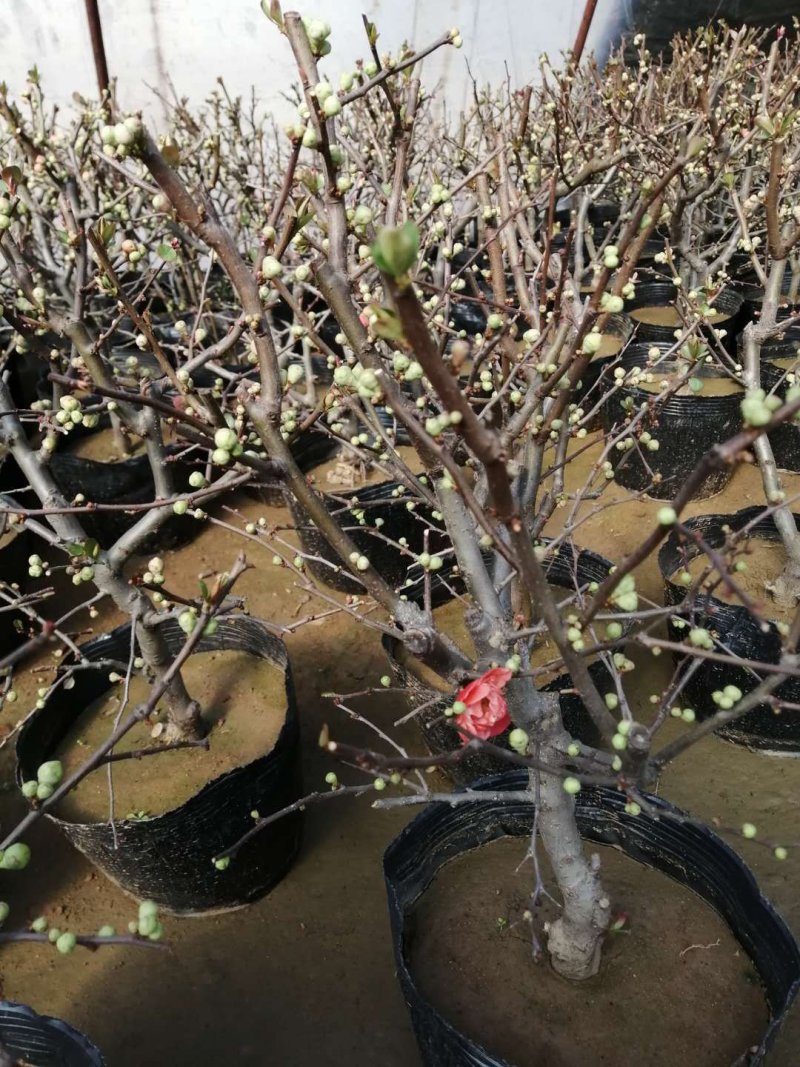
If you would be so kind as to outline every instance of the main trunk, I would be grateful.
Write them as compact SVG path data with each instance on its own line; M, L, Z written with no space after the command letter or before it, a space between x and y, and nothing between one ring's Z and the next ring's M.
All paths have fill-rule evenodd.
M538 814L538 832L549 860L562 897L563 909L559 918L547 929L547 946L554 969L564 977L576 981L592 977L599 970L603 938L610 922L610 902L603 889L599 875L598 856L586 857L575 817L575 800L563 790L563 780L560 774L531 770L531 789L536 799ZM523 711L519 697L511 700L512 719L525 718L532 738L532 751L540 763L556 772L563 766L565 751L570 739L562 725L558 694L537 693L531 685ZM515 704L521 715L514 716ZM527 689L527 685L517 683L517 687Z

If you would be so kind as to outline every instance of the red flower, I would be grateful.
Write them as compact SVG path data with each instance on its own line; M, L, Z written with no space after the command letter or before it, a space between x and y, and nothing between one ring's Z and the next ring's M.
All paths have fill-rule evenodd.
M456 700L466 705L466 710L455 716L456 724L469 732L461 735L465 744L470 740L470 735L485 739L499 735L510 726L511 722L503 689L512 677L512 671L505 668L491 668L479 678L469 683L458 692Z

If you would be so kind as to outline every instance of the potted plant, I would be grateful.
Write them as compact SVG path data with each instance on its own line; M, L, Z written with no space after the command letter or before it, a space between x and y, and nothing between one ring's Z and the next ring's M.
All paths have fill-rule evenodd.
M633 551L607 561L597 577L569 566L561 584L547 581L553 558L579 559L585 519L602 515L615 479L614 451L630 451L627 440L658 453L657 431L644 429L644 417L692 377L690 362L751 382L711 312L741 242L754 246L740 194L769 193L774 136L741 116L742 85L758 86L768 110L790 90L795 46L748 31L708 30L676 42L672 67L661 67L640 41L637 69L613 56L602 76L573 62L560 72L543 60L541 88L520 93L481 91L457 136L437 122L417 76L417 63L433 48L459 46L460 34L451 30L421 52L380 53L376 26L365 23L371 57L332 85L320 65L330 50L330 26L262 4L295 56L302 87L282 171L264 180L258 203L243 167L215 165L219 152L190 154L199 130L183 114L160 144L134 115L97 129L109 171L152 187L176 257L203 256L224 274L250 367L205 396L163 368L178 434L205 449L216 492L255 471L279 477L295 523L318 537L292 540L283 524L226 521L226 527L320 601L386 636L408 672L432 690L455 737L450 751L410 755L374 711L375 749L351 748L324 729L322 747L363 776L346 786L332 769L318 789L271 812L259 811L239 840L213 852L213 870L234 879L239 856L301 808L339 797L369 796L376 808L431 805L387 853L385 865L398 967L424 1058L430 1063L507 1063L511 1054L486 1050L497 1034L472 1032L454 1007L427 996L412 956L408 917L424 930L424 894L442 864L502 836L524 837L528 891L519 918L531 954L571 983L611 981L602 954L628 926L615 901L629 893L608 875L614 860L585 850L583 840L612 845L699 891L718 913L729 966L744 948L765 991L752 994L730 969L723 975L731 1056L753 1047L761 1059L797 992L800 956L794 940L734 853L705 827L652 794L667 763L720 727L743 719L793 673L800 624L789 624L767 678L748 691L726 682L718 712L701 723L686 689L692 673L719 658L710 624L696 618L672 641L662 628L695 609L691 575L686 601L657 604L640 593L638 569L669 536L690 537L683 513L711 472L733 466L800 410L800 398L743 397L741 430L714 442L655 513ZM656 239L675 290L686 290L671 341L651 355L655 398L589 437L596 414L576 401L609 320L637 299L639 259ZM418 539L390 529L353 493L334 510L291 451L295 435L312 425L364 464L380 462L417 527ZM518 770L457 792L434 788L427 769L458 766L474 755L490 755ZM689 668L643 696L632 646L655 658L675 646ZM563 691L545 684L555 673L568 681L599 741L571 737L561 720ZM456 306L469 286L461 267L466 237L474 248L476 325L461 329ZM106 384L83 355L95 392L140 410L160 410L143 391ZM9 400L1 426L35 489L50 485L20 439ZM596 403L611 403L644 369L621 354ZM745 816L731 834L762 842L778 863L788 850ZM299 391L298 355L307 375L314 355L324 358L332 379ZM222 604L204 593L191 632L195 642ZM675 906L676 923L700 927L702 910L684 893ZM496 983L470 983L480 1001L503 1002L511 975ZM696 541L727 581L737 559ZM338 597L321 580L332 561L351 582ZM740 187L728 177L737 152L754 156ZM24 284L11 223L0 241ZM680 379L661 384L658 360L681 361ZM675 1030L675 1018L658 1008L647 1024ZM446 599L463 607L459 620L435 615ZM596 228L592 205L617 204ZM302 345L293 361L281 347L286 335ZM647 944L668 943L675 930L659 928ZM381 568L379 544L392 550L393 570ZM104 273L102 233L89 240ZM569 194L570 214L557 220L557 203ZM337 704L356 715L349 694L335 694ZM95 563L95 581L113 579ZM696 1035L681 1013L681 1033ZM393 688L389 674L374 689Z

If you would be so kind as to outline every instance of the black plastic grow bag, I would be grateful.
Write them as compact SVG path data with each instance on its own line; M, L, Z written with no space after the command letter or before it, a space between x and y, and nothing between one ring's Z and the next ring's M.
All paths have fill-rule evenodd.
M156 492L149 459L145 453L114 462L102 462L64 452L56 452L50 462L51 472L65 498L70 502L77 494L83 494L89 504L139 505L154 501ZM142 517L144 510L128 511L118 509L83 513L78 516L88 536L107 548ZM171 514L155 534L149 537L141 549L142 553L175 547L188 541L201 529L200 524L189 515L179 516ZM188 478L192 467L177 460L174 465L176 489L180 492L189 491ZM166 456L174 455L179 449L167 448Z
M80 1032L61 1020L38 1014L28 1006L8 1001L0 1001L0 1047L34 1067L104 1067L105 1062L98 1049Z
M662 325L637 321L634 311L645 308L669 308L675 305L677 288L670 282L647 282L636 286L635 296L626 303L626 312L633 318L637 342L654 341L675 344L675 330L682 328L680 322L673 325ZM731 317L709 325L719 329L725 329L727 334L726 340L732 344L743 320L743 310L744 298L741 292L729 287L718 294L712 304L712 308Z
M775 624L769 621L766 632L762 631L761 624L743 605L727 603L712 595L700 593L695 599L694 611L680 614L690 625L709 628L715 637L715 651L735 657L773 664L779 662L782 640ZM800 713L790 709L777 713L767 704L757 707L732 724L717 731L728 739L757 749L787 753L800 752ZM704 659L689 677L684 692L700 719L708 718L719 710L711 695L727 685L735 685L745 694L753 690L765 676L746 668ZM756 506L731 514L704 515L684 520L684 526L698 534L713 549L722 548L726 537L723 525L736 532L754 522L750 537L776 543L781 539L772 516L759 519L765 509ZM702 551L696 543L673 530L662 546L657 559L665 585L665 602L669 605L679 605L685 598L686 588L672 581L673 576ZM800 678L790 678L774 692L778 699L800 703ZM684 640L687 631L669 623L672 640ZM694 658L676 654L676 661L687 666ZM795 521L800 527L800 516L794 515Z
M584 787L576 798L576 816L581 834L586 841L617 847L632 859L667 875L696 893L723 918L757 970L772 1018L756 1051L742 1051L750 1067L762 1064L781 1027L800 987L800 949L781 917L760 892L752 873L728 845L707 828L643 814L634 817L625 813L626 796L614 790ZM425 1067L511 1067L449 1023L421 993L409 968L408 955L416 905L441 867L464 853L504 837L530 837L534 814L533 802L501 799L451 806L446 803L431 804L398 835L383 857L396 967ZM527 788L527 771L517 771L478 782L472 788L497 792ZM648 803L664 814L680 812L659 797L649 796Z
M290 665L284 644L255 619L241 617L220 621L215 635L200 640L196 651L237 650L268 660L284 671L287 700L285 722L272 750L213 780L182 805L156 817L140 820L116 820L116 843L110 823L79 824L47 814L75 846L116 883L137 898L151 899L170 912L188 914L229 910L252 902L271 890L290 869L300 845L302 816L296 812L274 822L245 844L225 870L217 870L212 858L238 841L253 825L252 810L265 816L295 802L301 795L298 718ZM106 670L76 672L72 690L58 689L24 726L17 741L17 781L35 779L38 765L54 757L57 747L86 708L110 688ZM130 628L127 624L81 647L86 658L127 662L130 652ZM186 638L175 620L167 620L161 629L173 654L181 648Z
M639 427L660 442L658 451L649 451L638 444L626 451L612 449L609 458L615 469L615 480L625 488L646 492L657 499L672 498L711 447L732 437L742 426L741 403L743 393L713 396L700 393L685 396L673 395L665 399L638 386L623 385L610 396L603 410L603 425L607 433L615 427L620 430L630 414L622 404L627 400L633 403L631 414L636 414L645 403L649 409ZM629 345L618 365L626 370L650 365L650 349L657 348L664 354L675 346L662 342ZM695 493L696 498L704 498L721 491L733 475L733 467L729 465L711 471ZM724 377L724 373L701 363L693 376L701 378ZM661 377L668 375L677 365L664 360L652 372Z
M452 718L446 717L444 711L455 700L455 693L441 694L425 685L398 658L397 639L385 634L381 644L401 685L408 690L414 707L424 706L415 717L430 752L438 755L458 750L463 744ZM593 582L600 583L607 577L612 565L607 559L590 550L579 550L568 544L563 545L543 562L549 584L568 590L584 587ZM572 680L568 674L563 674L541 687L546 692L559 692L561 713L565 728L576 739L588 745L597 746L601 738L580 697L572 689ZM512 765L500 756L483 752L471 753L457 764L444 766L442 770L455 782L464 784L483 776L507 771ZM431 578L431 602L433 607L441 606L465 590L463 579L460 575L441 578L439 572ZM603 693L613 691L613 683L609 671L601 661L589 665L589 671L597 687ZM411 583L403 587L403 593L411 600L421 604L424 590L424 580L416 567L410 571ZM491 740L494 745L507 749L510 729Z
M412 511L408 509L406 494L396 497L391 495L401 484L392 480L350 491L322 494L322 499L328 511L336 517L353 542L359 553L365 555L374 569L391 585L398 587L405 579L408 568L416 556L424 550L424 533L429 529L428 552L435 553L449 546L449 541L440 524L432 516L432 508L418 502ZM362 584L354 578L341 558L310 520L292 495L286 495L302 548L310 557L306 565L315 578L342 592L357 593L363 590ZM380 517L384 524L376 529L374 521ZM363 511L363 524L354 513ZM404 537L408 544L404 547L398 543Z
M607 318L602 336L612 336L620 340L620 351L607 356L596 355L583 374L573 402L584 408L592 408L602 397L603 393L611 383L610 370L617 365L630 338L633 331L633 321L626 314L611 314Z
M778 468L790 472L800 472L800 425L791 420L783 423L769 434L769 439ZM789 385L786 377L788 369L779 367L762 358L761 369L761 383L765 391L769 393L775 392L783 400ZM795 349L791 358L797 357L797 349L800 344L800 332L794 345ZM798 370L800 370L800 357L798 357ZM793 374L797 379L797 370Z
M0 580L9 583L18 583L21 592L25 592L28 570L28 557L34 550L35 540L26 529L20 529L7 544L0 546ZM2 600L0 607L0 626L0 657L5 656L22 642L24 632L17 624L25 625L26 617L21 611L11 610L6 602ZM5 530L5 523L0 521L0 534Z

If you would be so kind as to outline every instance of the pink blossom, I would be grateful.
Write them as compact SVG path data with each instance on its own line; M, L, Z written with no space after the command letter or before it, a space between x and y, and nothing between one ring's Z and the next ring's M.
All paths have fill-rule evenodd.
M511 724L503 689L512 677L512 671L505 668L492 668L460 690L455 700L466 705L466 710L455 716L456 725L462 727L468 734L461 734L464 743L468 742L471 736L488 739L504 732Z

